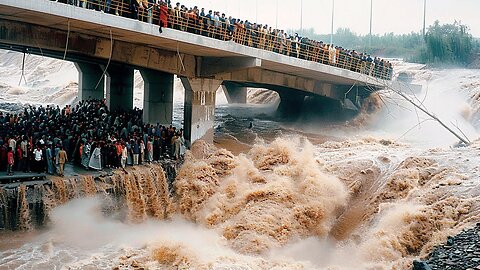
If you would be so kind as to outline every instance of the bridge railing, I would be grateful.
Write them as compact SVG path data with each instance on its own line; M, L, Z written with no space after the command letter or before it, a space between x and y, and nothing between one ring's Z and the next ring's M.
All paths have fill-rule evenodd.
M288 36L282 31L275 29L267 29L263 26L254 24L249 28L239 23L230 24L228 18L224 17L217 21L196 14L192 12L186 12L179 9L168 7L165 3L157 4L152 4L145 0L58 0L66 3L86 8L98 10L151 23L178 30L226 41L232 41L239 44L260 49L274 52L288 56L329 65L386 80L392 80L393 68L389 62L378 58L372 59L363 54L337 47L321 42L304 38L300 40L294 37Z

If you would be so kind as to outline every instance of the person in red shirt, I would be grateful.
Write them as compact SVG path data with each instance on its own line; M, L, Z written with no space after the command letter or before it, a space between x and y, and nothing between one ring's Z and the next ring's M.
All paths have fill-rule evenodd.
M7 161L7 174L9 175L13 175L14 158L14 154L12 148L10 147L8 148Z
M168 9L167 3L166 3L162 1L160 3L159 22L159 32L162 33L162 27L168 27L169 7Z

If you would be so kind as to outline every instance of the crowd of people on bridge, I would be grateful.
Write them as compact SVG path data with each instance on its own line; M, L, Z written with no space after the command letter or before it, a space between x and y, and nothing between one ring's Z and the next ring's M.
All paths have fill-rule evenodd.
M391 80L393 73L393 67L389 61L376 57L372 58L369 54L346 49L341 47L303 37L295 33L290 34L283 30L276 29L270 26L231 17L217 11L211 10L207 11L203 8L193 7L188 7L179 3L172 4L170 0L57 0L57 1L131 18L159 25L162 33L162 26L227 41L233 41L237 43L290 56L333 66L372 76L380 79Z
M144 124L142 120L143 111L139 109L109 111L105 100L91 100L81 101L75 106L68 105L61 109L57 106L28 106L22 112L17 114L0 112L0 170L12 175L15 171L45 173L63 176L65 164L70 161L74 164L93 170L101 170L105 168L123 168L156 161L167 158L180 159L185 150L185 142L182 129L178 130L172 126Z

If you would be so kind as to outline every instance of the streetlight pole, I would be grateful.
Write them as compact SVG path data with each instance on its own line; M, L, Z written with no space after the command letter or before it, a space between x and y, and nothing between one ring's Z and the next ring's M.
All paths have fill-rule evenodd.
M258 23L258 0L256 0L255 4L256 8L256 23Z
M423 26L423 33L422 31L423 37L425 37L426 31L426 12L427 4L427 0L424 0L424 11Z
M301 0L301 3L300 8L301 6L300 13L300 29L302 33L303 31L303 0Z
M334 16L335 4L335 0L332 0L332 14L331 31L330 44L333 44L333 40L334 26Z
M373 15L373 0L371 0L370 18L370 23L369 40L369 48L371 48L372 44L372 23L373 19L372 21Z
M278 3L279 5L278 0L276 0L276 27L274 28L278 29Z

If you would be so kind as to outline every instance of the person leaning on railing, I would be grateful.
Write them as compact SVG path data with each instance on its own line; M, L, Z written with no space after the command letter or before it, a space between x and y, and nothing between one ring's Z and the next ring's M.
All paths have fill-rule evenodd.
M222 13L220 18L221 26L222 31L221 34L223 40L228 40L229 33L228 28L229 30L230 20L226 17L225 13Z
M187 25L187 32L197 34L196 31L197 23L197 19L196 6L194 9L190 8L187 13L186 12L188 22Z
M284 31L263 25L229 17L224 14L220 16L220 12L210 10L206 15L204 7L199 10L197 6L189 9L177 2L173 9L169 0L58 0L58 1L91 9L100 10L105 12L135 19L150 23L158 24L160 33L162 32L162 28L166 27L201 35L221 40L232 40L239 44L283 54L288 56L330 65L383 79L391 79L393 74L392 64L386 60L378 58L372 59L369 55L348 50L341 47L309 39L305 37L300 37L296 32L294 36L289 35Z
M159 6L159 32L162 33L162 28L168 27L169 17L169 8L168 4L162 1Z

